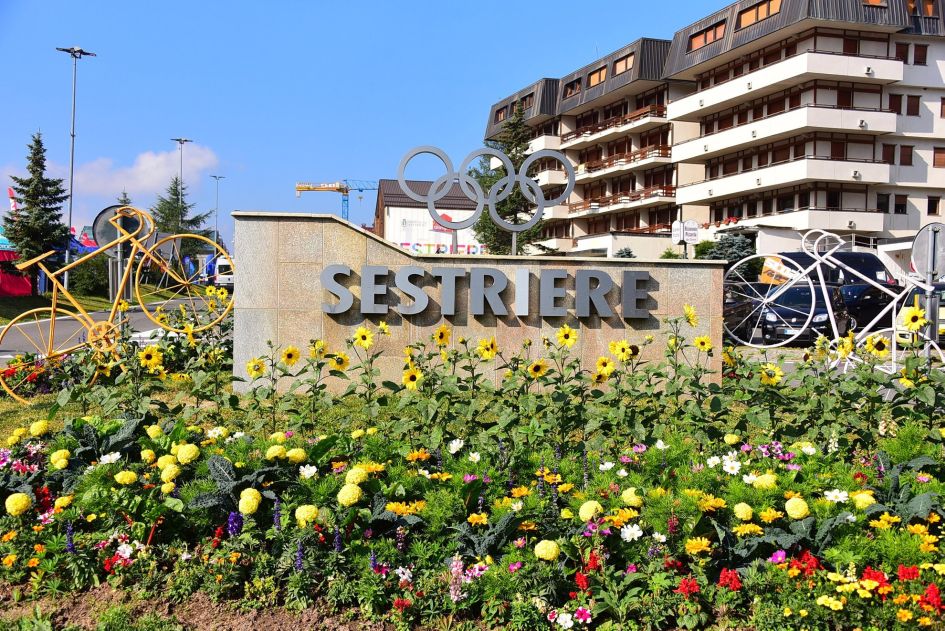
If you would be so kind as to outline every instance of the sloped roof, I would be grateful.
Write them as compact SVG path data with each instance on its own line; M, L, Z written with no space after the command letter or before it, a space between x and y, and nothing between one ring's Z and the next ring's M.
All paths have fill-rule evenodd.
M381 179L378 186L379 190L378 202L388 207L415 208L427 208L425 203L417 202L406 195L401 189L398 181L390 179ZM446 196L436 202L435 206L439 210L467 210L474 211L477 205L475 201L467 197L463 192L458 183L454 183ZM426 195L432 186L432 182L423 180L407 180L406 182L410 189L420 195Z

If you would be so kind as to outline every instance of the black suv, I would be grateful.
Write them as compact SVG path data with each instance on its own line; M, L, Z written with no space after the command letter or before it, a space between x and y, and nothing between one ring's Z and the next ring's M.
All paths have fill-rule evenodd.
M816 284L812 295L809 286L794 286L783 292L776 301L764 307L761 319L761 331L765 344L777 343L792 338L798 344L814 342L821 334L833 339L833 334L822 290ZM827 289L839 332L842 337L851 329L852 322L842 295L841 286L831 283ZM814 314L809 326L804 328L813 301Z

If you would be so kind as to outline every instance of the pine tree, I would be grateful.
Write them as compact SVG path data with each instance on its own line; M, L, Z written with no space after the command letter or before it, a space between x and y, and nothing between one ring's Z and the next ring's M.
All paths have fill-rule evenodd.
M202 228L210 214L209 210L207 213L190 215L195 205L187 202L187 186L183 185L178 177L174 176L171 181L164 196L159 196L155 205L150 209L159 232L172 234L185 233L209 236L211 231Z
M128 194L126 190L123 189L121 195L117 199L117 203L123 206L132 206L132 201Z
M11 210L4 219L5 234L15 247L21 261L28 260L54 249L63 249L68 242L69 228L63 223L61 210L63 202L68 199L62 179L46 177L46 152L40 132L36 132L28 146L28 177L11 176L18 210ZM29 274L33 296L37 291L37 270L32 268L25 273Z
M518 173L526 157L531 135L529 127L524 123L524 109L519 105L505 123L499 141L486 144L505 153ZM477 240L488 248L489 252L496 254L507 254L511 253L512 234L494 224L486 207L479 220L473 227ZM517 184L513 184L514 188L511 195L495 205L499 216L511 223L523 223L529 219L535 211L535 207L525 197ZM492 170L488 158L482 158L478 167L470 169L469 174L476 180L486 196L494 184L506 176L504 167ZM526 246L541 240L541 220L534 227L517 234L518 254L522 254Z

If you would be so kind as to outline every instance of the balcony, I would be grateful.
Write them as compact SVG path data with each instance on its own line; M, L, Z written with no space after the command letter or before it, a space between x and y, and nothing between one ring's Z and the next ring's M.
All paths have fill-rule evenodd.
M552 169L548 168L538 172L533 178L538 184L542 188L553 186L563 186L567 184L567 174L563 169Z
M802 232L814 229L821 229L834 232L845 232L854 231L858 233L881 232L887 229L888 220L893 217L875 209L849 208L803 208L742 219L727 225L736 226L758 226L786 228Z
M705 116L750 100L774 93L804 82L819 79L864 83L886 84L903 80L903 63L898 59L850 55L835 52L814 50L800 53L736 78L695 93L669 104L667 109L669 120L697 121Z
M637 259L657 259L670 243L666 240L671 237L671 224L660 224L656 226L630 230L620 230L599 234L585 235L576 238L572 254L579 255L584 252L605 252L606 256L613 257L620 250L624 248L630 248Z
M621 117L612 118L597 124L582 127L561 136L560 149L580 149L631 132L643 132L667 123L666 107L661 105L650 105Z
M542 150L560 150L561 141L559 136L551 135L544 135L535 138L530 141L527 151L530 154Z
M890 165L878 162L810 156L806 156L794 160L773 164L763 167L723 176L710 180L679 186L676 195L676 203L681 204L702 204L731 197L802 184L808 182L831 182L857 184L884 184L890 181Z
M568 204L569 216L573 217L596 213L602 211L615 211L654 206L664 204L671 204L675 202L676 187L669 185L663 186L661 185L599 198Z
M833 106L809 104L731 128L679 143L673 147L673 157L678 162L698 162L763 142L771 142L810 131L822 130L839 132L844 131L860 134L883 134L896 132L897 117L894 112L885 110L842 108Z
M574 248L575 239L568 237L556 237L547 239L537 242L540 245L550 249L562 252L569 252Z
M629 170L642 169L661 164L668 164L672 162L671 156L672 148L668 146L654 145L633 152L613 155L602 160L589 162L579 165L576 171L576 182L581 183L607 177L615 173Z
M569 219L569 209L568 204L558 204L560 205L546 207L543 216L543 221L546 221L556 219Z

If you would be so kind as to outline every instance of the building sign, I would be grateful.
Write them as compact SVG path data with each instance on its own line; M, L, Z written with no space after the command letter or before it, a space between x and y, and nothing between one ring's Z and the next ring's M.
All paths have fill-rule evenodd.
M459 244L454 248L452 245L444 243L422 243L400 242L400 247L414 254L452 254L475 255L488 253L486 246L478 244L471 244L469 245Z

